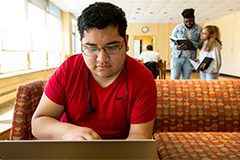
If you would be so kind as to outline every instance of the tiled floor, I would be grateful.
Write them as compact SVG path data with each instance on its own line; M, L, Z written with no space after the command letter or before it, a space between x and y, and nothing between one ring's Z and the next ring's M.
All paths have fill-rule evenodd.
M191 79L200 79L200 75L199 72L193 72L191 76ZM228 76L221 75L217 78L220 79L239 79L239 78ZM171 79L171 75L169 70L168 72L167 70L166 79Z
M7 106L6 107L8 108L4 108L4 111L6 112L2 113L0 111L0 132L1 132L11 127L12 120L13 114L13 103L12 103ZM192 75L191 79L198 79L200 78L199 73L194 72ZM236 78L227 76L220 76L219 79L238 79L240 78ZM168 70L166 77L168 79L172 78L171 77L170 73Z

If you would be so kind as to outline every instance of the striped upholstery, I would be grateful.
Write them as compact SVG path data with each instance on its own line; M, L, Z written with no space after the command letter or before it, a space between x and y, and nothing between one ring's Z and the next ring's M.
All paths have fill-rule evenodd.
M34 139L34 137L31 132L31 119L34 112L40 100L43 93L44 88L47 81L48 80L39 80L25 84L19 86L18 89L15 101L14 108L14 113L13 117L12 126L10 133L10 140L29 140Z

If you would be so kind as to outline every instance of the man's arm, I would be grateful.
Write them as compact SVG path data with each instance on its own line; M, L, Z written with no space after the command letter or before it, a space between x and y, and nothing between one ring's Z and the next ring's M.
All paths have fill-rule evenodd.
M129 140L130 139L152 139L152 135L154 120L156 119L154 119L150 121L145 123L139 124L131 124L129 134L127 139Z
M184 43L180 44L172 41L171 39L170 41L170 46L172 49L183 50L187 49L187 47ZM172 37L174 37L178 38L178 34L177 29L178 31L178 26L176 26L173 30L171 36Z
M143 54L140 54L137 59L140 63L143 59L142 56L142 55Z
M86 127L82 127L68 123L61 122L59 121L64 111L64 106L57 104L52 101L44 94L43 95L39 104L32 118L32 131L35 137L39 139L44 139L44 140L48 139L55 140L86 140L97 139L101 139L99 135L94 131L91 129Z
M198 49L202 40L201 37L202 28L203 27L199 26L199 30L198 39L197 40L193 40L191 39L192 42L197 49Z
M158 52L158 62L161 63L162 61L161 57L160 56Z

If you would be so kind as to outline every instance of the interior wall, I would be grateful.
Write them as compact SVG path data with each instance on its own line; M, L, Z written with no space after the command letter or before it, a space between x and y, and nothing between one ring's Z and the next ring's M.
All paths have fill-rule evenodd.
M240 65L239 61L240 57L240 30L240 12L236 12L236 13L223 17L205 24L198 24L203 27L206 25L217 25L220 29L221 35L221 39L223 44L221 53L222 57L222 65L220 73L240 77L240 70L239 72ZM172 50L169 44L169 36L171 35L172 31L177 24L133 24L129 23L128 26L127 33L129 36L129 47L130 49L128 53L129 55L133 56L133 51L134 45L133 41L135 36L155 36L155 51L157 51L162 59L167 61L167 69L170 69L170 61L172 56L171 53ZM143 33L141 30L143 26L147 26L149 29L148 33ZM199 55L199 49L198 52Z
M157 23L149 24L135 24L129 23L128 25L127 32L128 36L129 34L129 43L128 41L129 49L128 54L133 57L134 57L134 37L138 37L147 36L155 37L155 48L154 50L160 54L161 59L166 60L167 64L167 68L169 71L170 67L170 62L172 55L171 56L172 49L169 44L169 36L171 35L172 31L177 24L155 24ZM143 26L147 26L149 29L150 30L146 33L143 33L141 29L142 29ZM204 24L199 24L202 26L204 26Z
M229 15L205 24L208 25L215 25L219 27L221 33L222 47L221 55L222 59L222 66L220 70L220 74L221 73L234 76L240 76L240 69L239 71L240 65L239 61L240 59L240 12L236 12L236 13Z
M68 12L61 11L62 19L62 34L63 38L62 37L63 41L62 39L63 42L62 47L63 54L64 53L67 55L71 55L72 53L72 14Z
M153 37L134 37L134 40L138 40L136 39L142 40L142 52L148 50L146 49L147 45L151 44L152 46L153 44L153 49L155 50L154 42Z

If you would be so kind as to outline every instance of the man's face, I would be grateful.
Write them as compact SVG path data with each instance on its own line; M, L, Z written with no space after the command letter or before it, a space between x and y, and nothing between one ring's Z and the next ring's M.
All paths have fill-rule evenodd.
M190 17L192 18L184 18L184 22L185 26L189 29L191 29L195 23L194 21L194 17Z
M104 78L109 78L116 77L120 72L124 64L125 59L126 55L126 47L125 43L124 38L120 36L118 32L118 28L110 25L111 26L108 26L103 29L92 28L88 30L88 32L84 31L84 38L79 40L82 42L82 46L83 50L87 48L93 47L104 48L109 48L116 47L121 48L118 53L114 54L107 54L102 48L98 53L98 55L94 56L88 56L83 53L83 55L85 62L87 66L90 70L95 78L101 79L104 80ZM126 40L127 42L128 38L126 35Z

